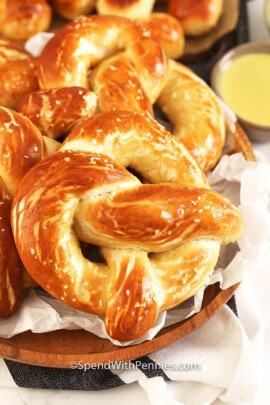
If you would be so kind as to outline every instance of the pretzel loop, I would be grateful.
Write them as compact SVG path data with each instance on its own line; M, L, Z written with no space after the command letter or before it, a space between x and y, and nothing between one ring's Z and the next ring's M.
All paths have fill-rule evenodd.
M194 294L200 289L215 266L219 253L220 245L234 241L239 237L242 231L242 220L237 209L224 197L210 190L204 174L194 160L176 140L153 120L132 112L112 112L100 114L90 118L75 129L67 138L63 146L59 151L36 165L23 177L14 200L12 210L12 226L17 247L24 264L31 275L45 290L68 305L84 311L104 316L106 329L112 338L124 341L130 341L144 335L155 322L159 312L171 308ZM137 174L154 184L142 184L138 178L119 163L114 142L114 131L120 133L117 139L120 143L138 133L142 139L143 152L140 145L123 154L123 160L127 166L138 159ZM82 246L85 242L98 247L103 260L95 260L82 254ZM161 150L166 170L156 169ZM182 176L184 168L194 167L186 177ZM138 157L144 155L145 166ZM174 159L181 166L178 172ZM149 156L149 150L154 154L153 160Z
M163 48L155 41L145 38L143 28L126 18L114 16L104 16L95 15L93 16L82 16L69 23L56 33L52 39L47 43L40 56L38 64L38 76L40 88L49 88L71 86L77 86L88 87L88 71L105 59L120 52L126 52L127 56L135 67L146 91L149 98L153 101L158 96L164 83L167 64L167 59Z

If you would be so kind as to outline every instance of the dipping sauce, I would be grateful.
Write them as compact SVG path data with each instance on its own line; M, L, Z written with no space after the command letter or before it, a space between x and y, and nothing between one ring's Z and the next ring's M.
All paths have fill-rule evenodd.
M220 93L224 100L239 117L247 120L256 124L270 126L270 54L266 53L253 53L242 55L233 59L221 75L220 84Z

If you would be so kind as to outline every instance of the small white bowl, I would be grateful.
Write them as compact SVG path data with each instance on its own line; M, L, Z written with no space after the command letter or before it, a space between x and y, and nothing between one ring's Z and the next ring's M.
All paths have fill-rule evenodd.
M270 41L255 41L236 46L230 50L220 58L214 66L211 73L211 85L213 89L222 100L226 102L223 97L220 87L220 80L223 74L228 67L232 61L240 56L248 54L261 53L265 53L270 54ZM270 140L270 125L268 126L261 125L255 122L251 122L236 114L238 120L247 134L251 140L261 142ZM269 117L270 115L270 104L269 106ZM256 100L254 100L254 104L256 105ZM270 76L270 70L269 73Z

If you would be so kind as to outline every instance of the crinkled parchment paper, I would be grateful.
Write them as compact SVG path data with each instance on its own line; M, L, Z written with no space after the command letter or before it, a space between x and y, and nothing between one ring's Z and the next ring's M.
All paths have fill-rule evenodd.
M266 256L270 255L269 245L270 241L270 216L269 203L270 181L270 164L266 163L258 156L257 162L246 161L241 153L230 155L224 155L214 170L208 176L212 188L226 196L238 207L242 214L245 222L244 234L238 242L222 247L219 261L214 272L209 278L207 284L219 283L221 289L225 289L241 281L247 272L256 272L263 261L268 260ZM0 320L0 336L7 338L25 331L30 330L36 333L41 333L61 329L83 329L93 333L100 337L107 338L117 345L128 345L142 342L153 338L161 328L180 321L189 317L200 310L204 292L203 290L174 309L160 314L154 327L143 337L133 342L123 343L113 340L108 336L105 330L103 319L97 316L87 314L69 307L51 297L40 288L27 291L21 309L12 317ZM226 108L228 132L234 129L234 115Z

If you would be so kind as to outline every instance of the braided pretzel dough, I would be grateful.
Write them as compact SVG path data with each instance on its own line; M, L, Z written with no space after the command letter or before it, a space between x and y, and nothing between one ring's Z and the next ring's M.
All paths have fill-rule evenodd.
M221 106L217 97L210 87L197 75L187 67L177 61L169 60L169 69L165 86L157 100L157 104L162 110L174 126L173 133L187 148L200 165L203 170L207 171L212 169L220 158L225 141L225 117Z
M15 246L11 229L10 220L11 199L12 199L20 181L24 175L29 169L46 156L56 150L56 144L50 141L46 144L36 127L27 119L17 112L1 107L0 108L0 203L1 208L0 223L0 317L6 317L12 315L21 304L23 284L22 275L22 265Z
M152 120L131 112L111 112L96 115L83 123L93 136L90 152L84 150L87 136L76 128L75 132L82 135L82 142L71 135L71 141L67 140L63 149L38 164L27 173L21 182L13 204L12 213L12 225L17 247L24 264L32 276L43 288L66 304L84 311L105 316L105 325L109 335L117 340L130 341L143 335L155 323L158 313L179 304L200 289L216 263L221 243L233 242L242 233L242 220L237 209L224 197L204 187L206 177L181 145L174 153L168 145L177 143L173 137ZM126 164L134 160L142 163L143 159L140 155L145 147L144 165L140 165L140 173L143 178L152 179L156 184L141 184L139 180L108 156L95 152L101 150L103 137L103 151L110 150L110 146L114 141L114 134L120 132L118 141L127 140L137 134L139 152L134 157L134 150L125 153ZM104 262L96 262L83 256L78 239L99 246ZM184 184L182 173L174 179L177 158L181 168L194 166L193 176L195 186ZM95 151L95 137L99 135ZM144 139L140 142L138 133ZM148 154L150 149L154 156Z
M99 110L104 112L109 111L123 110L126 111L132 111L151 116L154 115L152 104L149 99L141 84L139 76L132 64L123 53L115 56L108 58L101 63L94 69L89 77L89 83L91 88L97 96L97 101ZM151 48L149 48L147 53L150 53Z
M47 44L40 55L38 63L38 77L40 86L42 89L59 87L76 86L88 87L88 71L102 61L102 60L119 52L125 52L127 58L130 59L139 75L140 81L152 104L163 87L167 65L167 61L165 53L162 47L155 41L144 37L144 33L143 29L129 19L113 16L95 16L80 17L66 25L54 35L54 36Z
M185 36L183 28L178 19L167 13L157 12L153 12L147 18L145 15L141 18L136 20L145 30L145 34L159 42L160 42L169 58L176 59L180 58L184 52L185 40Z
M155 102L158 92L149 94L149 87L146 81L140 83L144 75L141 68L134 66L134 62L139 55L144 55L144 60L156 60L157 45L152 40L161 44L165 51L167 56L173 58L178 58L183 54L184 48L184 34L181 26L177 20L168 14L164 13L153 13L147 18L142 18L136 21L142 29L144 37L151 39L148 43L144 39L143 46L130 47L127 52L122 52L104 60L94 69L89 77L89 83L91 88L97 95L99 107L100 111L123 110L134 111L147 115L153 116L153 111L152 104Z
M2 6L2 20L0 30L3 36L11 39L20 40L24 40L29 38L39 32L48 30L51 24L52 12L51 8L46 0L1 0Z
M5 107L14 108L23 95L38 88L35 59L19 45L9 40L4 39L0 39L0 78L1 76L0 85L0 105Z
M86 15L95 9L99 14L114 15L123 17L136 18L144 17L150 14L153 8L155 1L153 0L125 0L124 2L120 0L51 0L50 2L57 13L68 20L72 20L76 18L81 15Z
M58 142L49 139L41 136L39 130L34 126L30 120L17 112L0 106L0 169L1 177L5 184L9 195L13 197L21 179L30 168L49 154L55 151L59 146Z
M48 136L55 139L64 134L84 119L94 114L96 110L97 104L96 95L84 88L80 87L64 87L54 89L40 90L27 94L21 99L18 105L17 110L29 118L36 126L44 136Z

